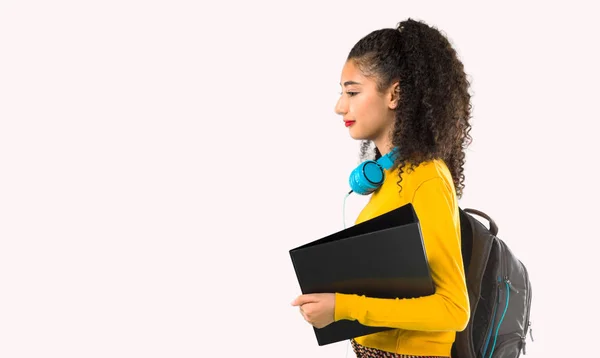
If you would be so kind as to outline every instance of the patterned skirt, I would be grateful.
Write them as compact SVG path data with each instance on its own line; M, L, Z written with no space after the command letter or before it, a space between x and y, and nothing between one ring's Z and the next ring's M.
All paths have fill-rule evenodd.
M449 358L451 357L431 356L417 356L398 354L384 351L368 347L363 346L359 344L353 339L351 339L351 344L355 354L357 358Z

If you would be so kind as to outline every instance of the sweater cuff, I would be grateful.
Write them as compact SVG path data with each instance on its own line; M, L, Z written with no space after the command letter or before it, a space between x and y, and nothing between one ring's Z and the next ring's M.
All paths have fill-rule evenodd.
M356 307L359 296L355 295L348 294L336 293L335 298L334 321L345 320L356 320L357 318L353 316L352 310Z

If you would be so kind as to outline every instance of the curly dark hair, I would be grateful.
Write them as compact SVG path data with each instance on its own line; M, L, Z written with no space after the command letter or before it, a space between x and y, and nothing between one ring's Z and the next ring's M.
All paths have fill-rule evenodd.
M395 29L389 28L374 31L358 41L348 55L347 60L352 60L365 75L374 77L381 93L397 80L400 85L399 101L396 110L396 118L391 140L393 145L400 151L392 169L398 169L400 178L398 184L402 190L401 182L404 169L411 170L423 162L435 159L442 159L450 170L458 198L462 197L464 185L465 150L471 142L470 129L471 108L469 89L470 84L464 71L463 65L449 41L439 30L424 23L410 18L399 23ZM364 141L361 145L361 157L372 156L370 141ZM374 159L378 159L382 154L375 148Z

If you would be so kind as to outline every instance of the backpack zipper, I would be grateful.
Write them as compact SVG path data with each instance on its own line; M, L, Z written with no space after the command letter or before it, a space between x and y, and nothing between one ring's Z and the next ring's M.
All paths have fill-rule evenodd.
M499 293L500 291L500 278L499 276L497 284L496 282L495 297L493 309L493 314L490 323L490 325L487 330L485 337L485 341L482 352L482 357L485 358L486 353L488 348L492 333L494 329L494 323L496 319L497 310L499 305L500 299Z
M492 334L494 330L494 325L496 318L497 311L500 301L500 285L502 281L502 277L506 276L504 260L501 260L500 263L503 267L501 267L500 274L498 277L496 284L494 302L493 310L493 314L487 331L485 336L485 341L482 352L482 357L485 358L489 345ZM500 257L502 256L503 250L502 246L499 241L495 241L498 245L498 249Z
M515 292L516 293L520 293L517 289L513 287L508 274L508 260L506 255L504 255L503 258L503 266L502 271L504 282L508 284L509 289ZM501 245L499 245L501 248L501 255L505 249L505 244L499 241L497 242Z
M510 291L512 290L508 280L504 280L504 284L506 285L506 300L504 310L496 327L496 331L494 335L494 340L489 356L491 358L496 346L499 330L507 312L510 300ZM502 282L502 279L501 281L499 277L499 281Z
M494 313L491 321L492 323L487 334L486 342L483 353L483 357L485 357L487 350L494 328L494 324L497 311L500 301L500 288L502 283L504 283L506 290L506 298L503 312L495 328L494 341L489 356L491 358L495 349L499 330L507 312L510 300L510 291L518 293L519 291L513 287L508 275L508 264L506 255L503 256L505 248L504 244L499 240L495 242L498 242L499 253L502 257L501 263L503 267L501 269L500 276L498 277L497 288L497 300L495 304Z

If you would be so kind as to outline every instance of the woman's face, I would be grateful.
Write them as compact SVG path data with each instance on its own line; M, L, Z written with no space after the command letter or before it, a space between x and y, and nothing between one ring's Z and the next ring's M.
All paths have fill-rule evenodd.
M383 93L379 92L377 88L377 83L375 79L364 75L351 59L344 64L341 77L342 94L335 107L335 112L343 117L344 123L349 129L350 136L354 139L374 141L378 148L385 151L389 146L390 136L395 120L395 110L397 103L397 97L394 93L392 86Z

